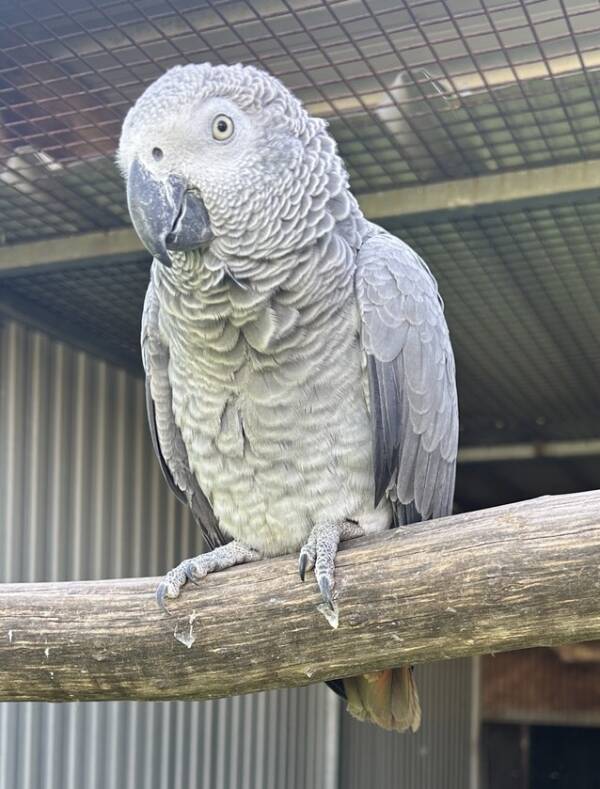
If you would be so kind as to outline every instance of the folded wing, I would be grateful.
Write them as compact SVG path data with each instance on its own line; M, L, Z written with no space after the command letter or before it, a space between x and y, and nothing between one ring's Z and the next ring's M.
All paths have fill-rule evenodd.
M397 524L438 517L451 513L454 489L458 438L458 414L454 359L441 301L435 280L426 265L410 247L390 234L381 231L368 239L359 250L356 277L357 295L362 322L362 343L367 356L373 442L376 503L386 494L394 505Z

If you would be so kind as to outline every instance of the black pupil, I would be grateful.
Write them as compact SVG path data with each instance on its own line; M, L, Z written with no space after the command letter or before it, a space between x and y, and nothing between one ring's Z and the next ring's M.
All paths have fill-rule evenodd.
M163 157L163 153L162 149L158 147L154 147L152 150L152 154L153 158L157 161L160 161Z
M217 128L220 133L224 133L226 132L228 128L228 124L226 120L222 119L220 120L219 120L217 124Z

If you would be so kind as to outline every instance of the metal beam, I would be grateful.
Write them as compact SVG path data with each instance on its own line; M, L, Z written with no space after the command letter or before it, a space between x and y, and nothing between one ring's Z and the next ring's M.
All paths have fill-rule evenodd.
M13 274L20 274L27 270L42 270L47 267L63 267L84 262L95 263L121 261L127 258L149 256L131 227L64 236L38 241L13 244L0 247L0 277Z
M428 215L480 210L501 205L528 203L545 199L563 201L567 197L600 195L600 158L568 164L498 173L379 192L359 196L360 205L366 216L372 219L389 219L410 216Z
M479 446L465 447L459 450L458 459L460 463L476 463L502 461L511 461L547 458L568 458L600 455L600 438L591 438L578 440L560 440L543 442L523 443L511 443L487 446Z
M439 215L488 210L492 207L514 205L540 200L563 200L600 195L600 158L574 163L499 173L358 195L359 203L366 216L373 220ZM100 263L147 255L131 227L66 236L40 241L22 243L0 247L0 277L20 274L27 270L67 267L84 262Z

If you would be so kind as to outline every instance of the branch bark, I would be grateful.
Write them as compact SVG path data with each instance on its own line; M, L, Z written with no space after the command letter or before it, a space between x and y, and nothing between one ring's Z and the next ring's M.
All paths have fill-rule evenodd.
M335 630L318 609L319 598L312 577L303 585L298 578L296 557L283 557L228 570L208 577L198 587L188 586L179 600L171 603L172 617L159 613L153 597L157 579L0 585L0 699L62 701L76 699L174 699L219 697L283 686L295 686L387 667L528 647L600 638L600 491L596 492L548 497L406 527L372 538L354 541L340 551L337 564L339 627Z

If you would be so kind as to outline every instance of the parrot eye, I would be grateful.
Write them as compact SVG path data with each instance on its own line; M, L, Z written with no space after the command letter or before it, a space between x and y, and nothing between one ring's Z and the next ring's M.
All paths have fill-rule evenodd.
M222 114L215 117L212 126L212 133L215 140L220 141L224 141L230 138L233 134L234 126L232 119L225 115Z
M152 150L152 154L153 158L157 161L160 161L163 157L163 153L162 149L158 147L154 147Z

